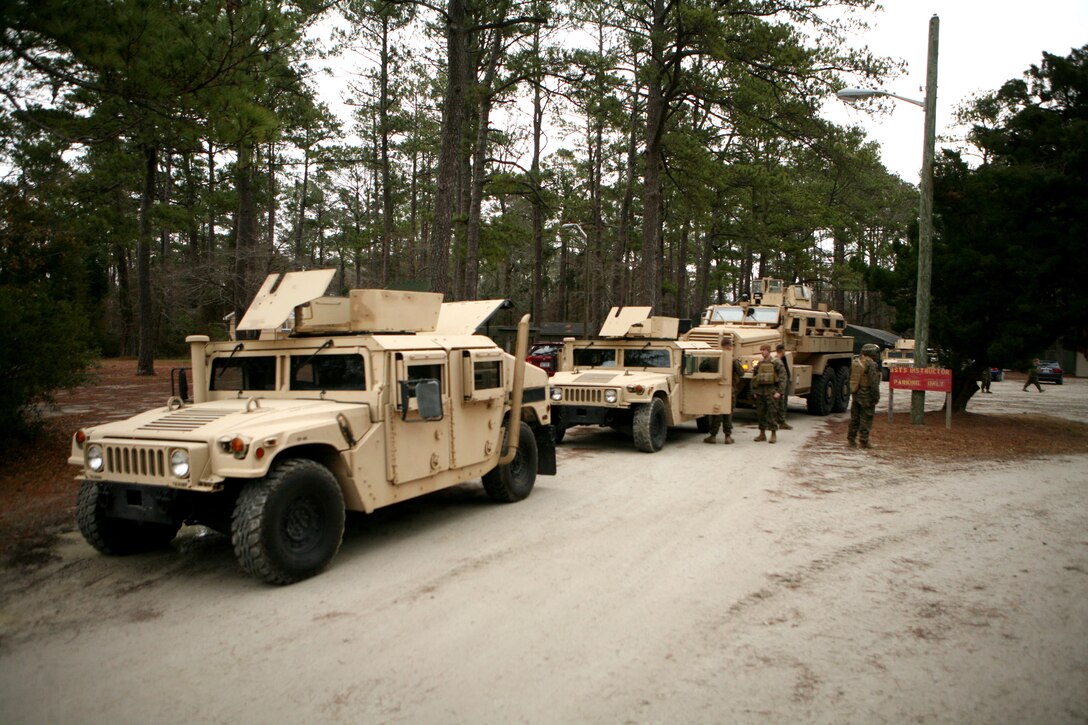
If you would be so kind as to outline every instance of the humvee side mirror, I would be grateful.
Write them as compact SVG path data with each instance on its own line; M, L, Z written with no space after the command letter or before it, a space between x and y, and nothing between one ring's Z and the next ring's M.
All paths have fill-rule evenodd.
M407 421L409 402L414 392L421 421L434 421L441 420L444 414L442 404L440 380L433 379L427 379L404 381L400 382L402 420Z

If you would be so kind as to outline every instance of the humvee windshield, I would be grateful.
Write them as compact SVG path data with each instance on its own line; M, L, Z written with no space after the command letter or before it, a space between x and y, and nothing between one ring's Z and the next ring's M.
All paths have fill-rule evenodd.
M667 368L671 366L671 357L668 349L654 348L645 348L641 349L626 349L624 352L624 367L652 367Z
M365 390L365 372L363 358L358 354L328 355L315 356L311 355L291 356L291 367L290 390Z
M616 365L617 353L617 349L601 348L574 348L573 354L575 367L613 367Z
M275 376L276 362L274 356L255 356L251 357L216 358L212 362L209 390L245 391L270 391L275 389Z
M711 322L767 324L777 324L779 320L779 307L749 307L746 316L743 308L739 306L718 306L713 309L711 316Z

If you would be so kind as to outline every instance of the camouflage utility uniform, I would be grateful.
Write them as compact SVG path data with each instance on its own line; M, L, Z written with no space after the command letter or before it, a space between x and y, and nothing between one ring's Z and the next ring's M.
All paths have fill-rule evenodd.
M734 442L731 435L733 429L731 414L713 415L708 416L708 435L703 441L707 443L715 443L719 429L723 430L725 438L724 443L729 445ZM739 389L743 382L744 369L740 361L734 357L732 364L732 402L730 410L735 410Z
M778 429L775 392L781 397L785 392L787 381L787 376L783 362L774 356L759 362L754 371L752 379L752 394L755 402L760 434L757 440L764 440L764 431L768 430L772 432L771 441L775 440L774 435Z
M992 378L992 373L990 367L987 366L983 368L981 375L981 393L991 393L990 389Z
M1035 385L1039 392L1043 391L1040 384L1039 377L1039 366L1040 362L1037 358L1028 372L1027 380L1023 386L1023 390L1026 391L1030 385Z
M778 359L782 361L787 380L787 384L780 397L777 401L776 410L776 419L779 429L786 430L792 430L792 427L786 421L786 415L788 404L789 393L792 392L792 381L788 363L785 354L783 345L779 344L776 348L776 355Z
M859 437L862 448L871 448L869 440L875 413L875 409L880 397L881 372L874 359L877 353L875 344L870 352L863 349L863 355L859 358L864 367L857 390L853 392L851 407L851 417L848 430L848 443L853 447Z

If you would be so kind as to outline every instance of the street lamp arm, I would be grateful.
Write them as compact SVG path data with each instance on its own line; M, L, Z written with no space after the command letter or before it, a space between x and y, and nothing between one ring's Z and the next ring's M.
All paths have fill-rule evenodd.
M837 92L836 96L841 100L852 103L858 101L880 96L888 97L904 101L923 108L925 107L925 102L885 91L856 88L847 88Z

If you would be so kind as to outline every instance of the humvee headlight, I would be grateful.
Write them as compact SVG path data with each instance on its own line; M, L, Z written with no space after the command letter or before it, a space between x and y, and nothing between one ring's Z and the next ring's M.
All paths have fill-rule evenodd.
M606 403L611 404L615 404L618 399L618 391L614 389L607 389L604 393L604 399Z
M91 444L86 451L85 462L88 468L94 472L101 472L104 468L104 458L101 446L97 444Z
M563 396L561 388L553 387L550 392L550 397L552 401L558 402L562 400Z
M183 449L174 449L170 455L170 465L172 474L178 478L184 478L188 477L190 470L190 459L188 451Z

